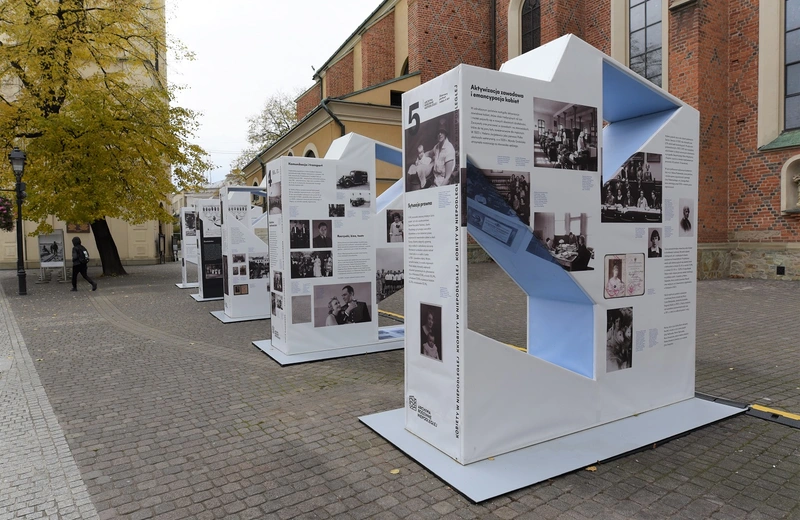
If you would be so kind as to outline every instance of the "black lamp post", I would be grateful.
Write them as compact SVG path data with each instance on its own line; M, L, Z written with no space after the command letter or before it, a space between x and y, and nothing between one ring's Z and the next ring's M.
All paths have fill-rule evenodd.
M17 272L19 288L19 295L26 295L26 274L24 266L23 251L23 225L21 209L23 200L26 196L25 190L27 186L22 181L22 177L26 160L26 156L25 152L19 150L17 146L13 150L8 156L14 172L16 180L15 188L17 197Z

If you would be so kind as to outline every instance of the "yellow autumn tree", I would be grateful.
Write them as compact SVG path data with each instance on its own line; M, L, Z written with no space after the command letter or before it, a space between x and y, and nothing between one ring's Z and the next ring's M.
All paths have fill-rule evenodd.
M205 151L190 142L197 125L195 112L173 105L175 87L167 85L163 57L167 48L163 0L1 0L0 5L0 150L18 146L28 154L25 175L28 196L23 209L24 218L39 222L39 230L46 231L48 214L69 222L90 222L105 275L125 274L105 218L119 218L135 224L150 220L171 220L172 216L162 205L175 190L192 189L204 181L203 173L210 168ZM0 161L2 184L9 185L14 179L7 161Z

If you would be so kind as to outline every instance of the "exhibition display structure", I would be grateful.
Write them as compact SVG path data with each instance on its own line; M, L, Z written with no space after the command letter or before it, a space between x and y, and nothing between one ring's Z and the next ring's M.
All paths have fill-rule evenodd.
M403 348L404 326L378 327L378 300L386 294L380 280L380 269L400 271L389 278L396 284L402 280L403 251L402 222L402 183L396 183L378 198L376 194L376 178L396 178L400 176L402 158L400 150L356 134L349 134L334 141L323 159L300 157L283 157L269 163L263 184L268 196L270 269L272 278L271 299L271 340L254 341L254 345L283 365ZM390 224L387 220L387 211L396 210Z
M187 271L190 265L197 266L198 262L198 256L196 214L194 206L190 207L184 207L180 209L181 248L181 268L182 282L176 284L177 287L183 289L199 287L199 282L188 282L187 277Z
M266 194L262 188L252 187L222 187L219 193L221 208L222 283L223 287L224 310L210 313L225 323L266 319L270 318L270 280L267 215L261 207L252 205L253 196L259 197Z
M223 299L223 276L221 235L222 213L219 199L201 199L195 203L196 213L197 265L198 273L198 293L191 295L195 300L201 302L219 300Z
M500 72L462 65L403 95L404 169L406 176L405 409L361 418L371 427L475 501L483 500L684 432L743 411L695 398L696 230L699 133L699 112L571 34L507 62ZM524 291L528 302L527 344L518 350L468 328L467 237L469 233ZM503 455L508 472L499 480L485 460Z

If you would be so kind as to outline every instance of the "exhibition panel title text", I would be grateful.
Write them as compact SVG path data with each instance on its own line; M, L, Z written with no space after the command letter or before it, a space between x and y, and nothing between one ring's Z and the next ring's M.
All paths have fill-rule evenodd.
M496 89L481 87L473 84L471 87L471 97L487 99L487 100L492 101L504 102L518 104L522 98L523 100L525 95L514 92L508 92Z

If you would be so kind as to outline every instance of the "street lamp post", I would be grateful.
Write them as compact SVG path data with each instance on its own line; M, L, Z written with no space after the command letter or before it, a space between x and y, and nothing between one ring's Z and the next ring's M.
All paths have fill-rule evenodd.
M26 195L25 190L26 186L22 181L22 177L26 160L26 154L17 147L14 147L13 151L8 156L14 172L16 180L15 188L17 197L17 271L19 291L19 295L26 295L26 274L24 266L23 251L23 237L22 202Z

